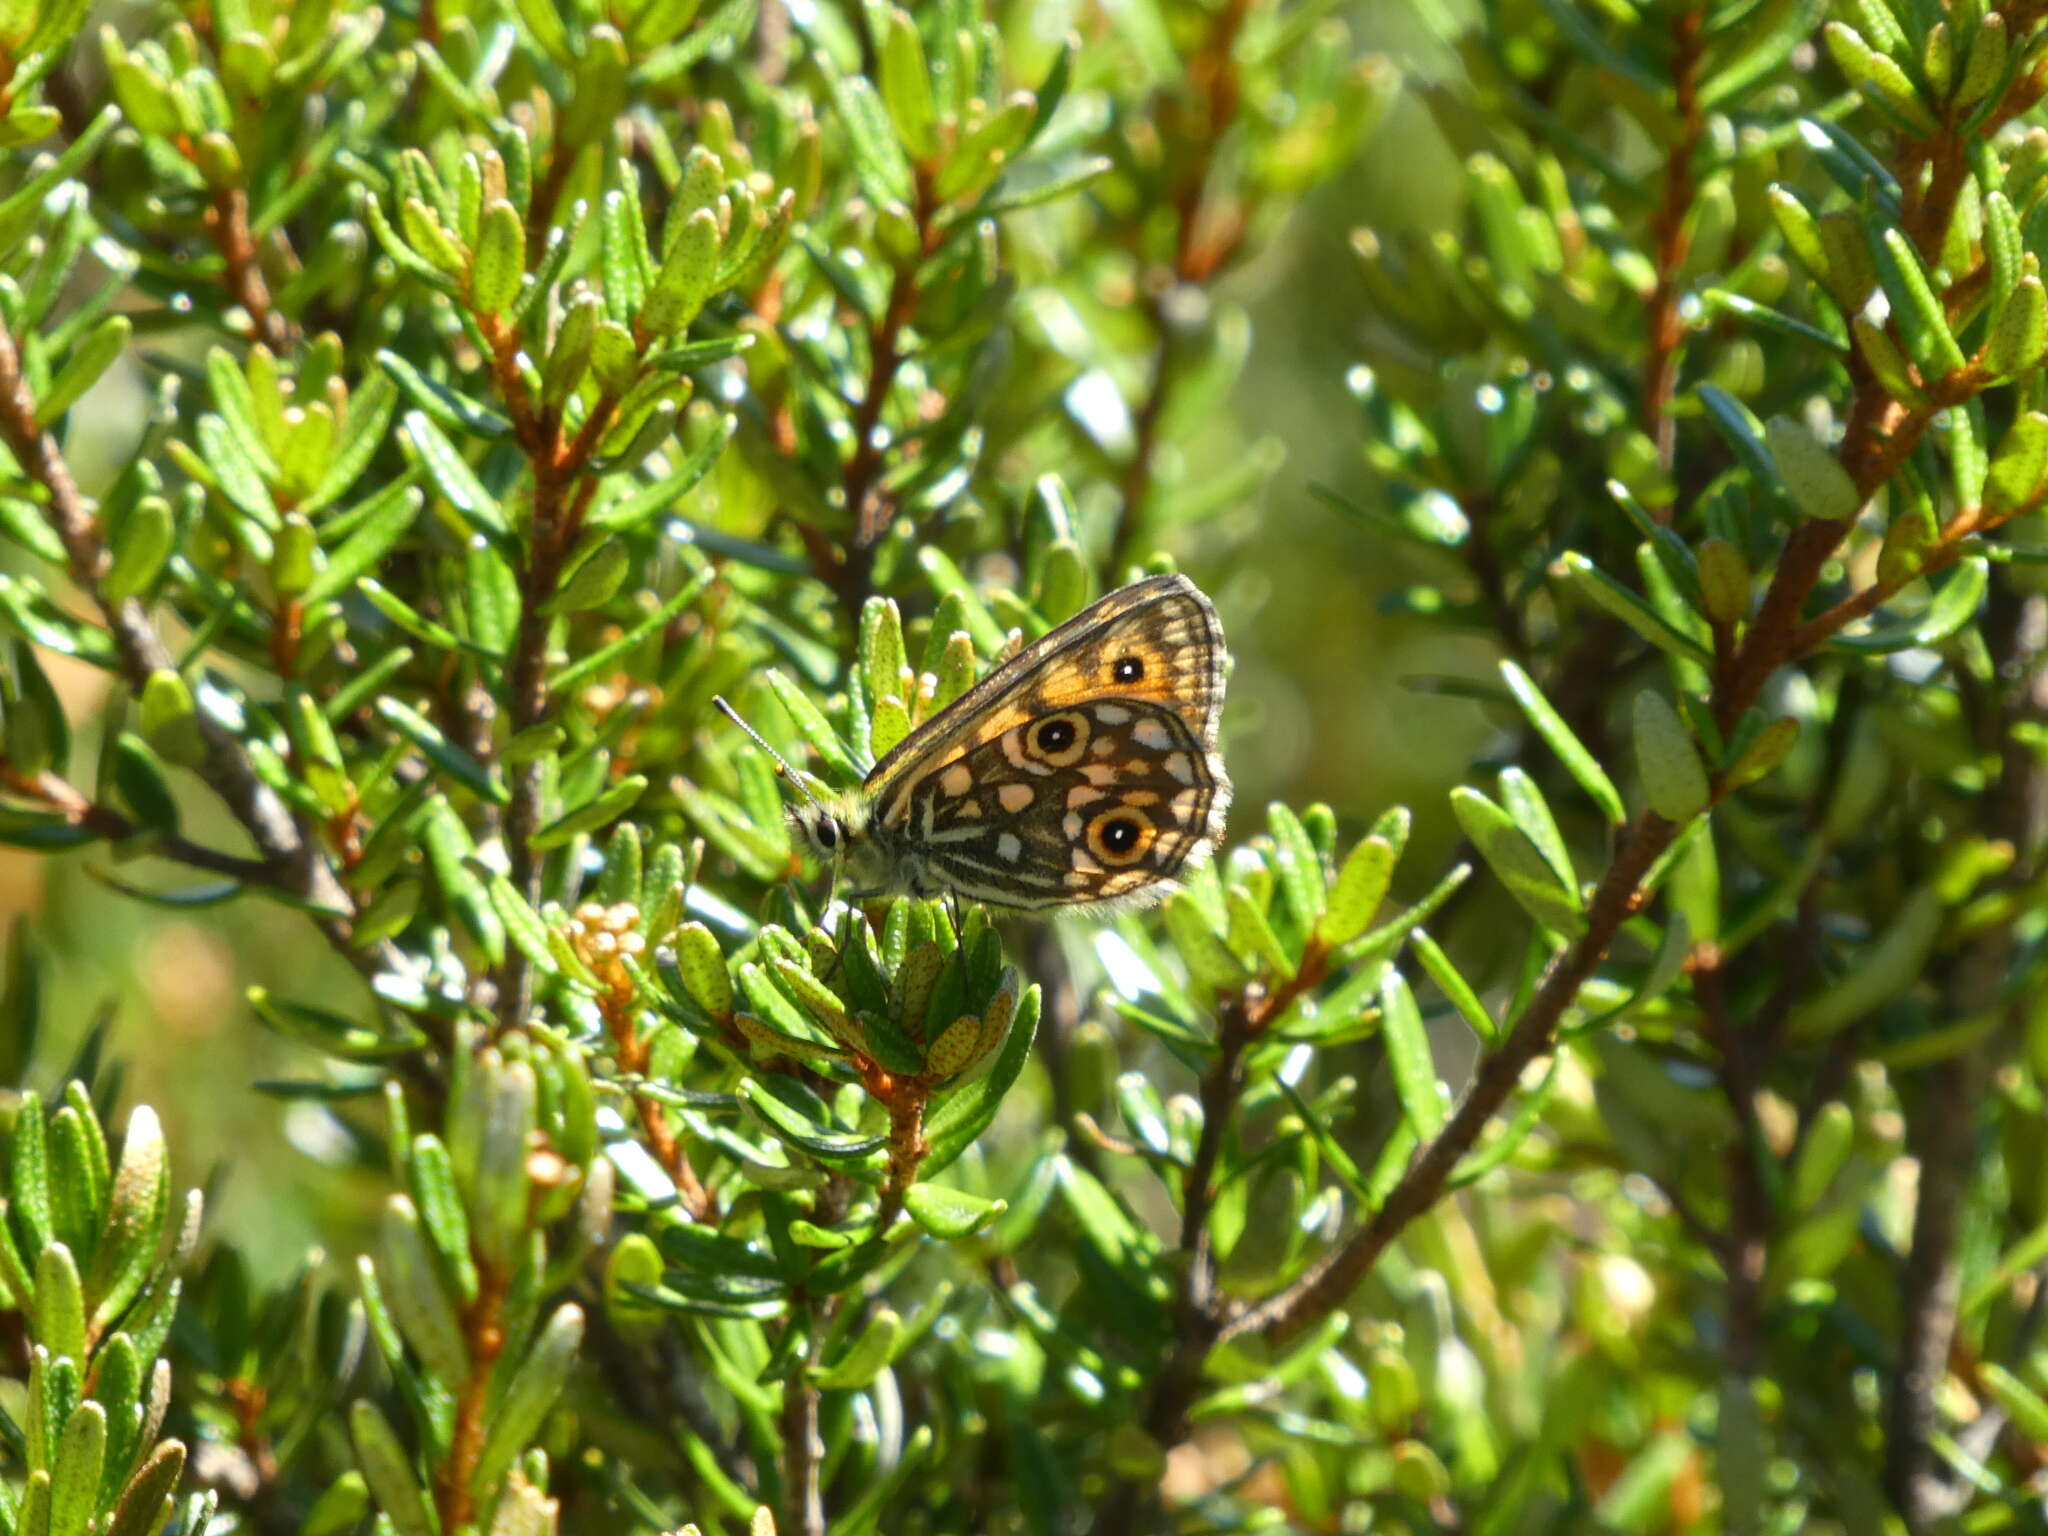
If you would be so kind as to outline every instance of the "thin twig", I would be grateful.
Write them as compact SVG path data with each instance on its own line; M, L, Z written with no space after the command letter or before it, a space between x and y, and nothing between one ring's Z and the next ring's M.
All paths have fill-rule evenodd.
M55 439L41 428L12 333L0 323L0 435L27 476L47 493L46 517L64 547L71 579L94 601L116 649L122 677L138 696L154 673L175 669L176 661L138 598L110 599L102 584L110 562L97 520L78 487ZM254 841L273 883L315 908L321 928L339 951L365 972L394 965L395 954L382 945L360 950L349 942L354 903L315 842L304 833L284 803L258 776L240 741L204 709L194 712L204 752L203 776Z
M1335 1309L1370 1270L1381 1252L1409 1223L1442 1198L1450 1175L1521 1081L1526 1068L1551 1047L1555 1029L1628 917L1641 905L1640 881L1679 830L1663 817L1648 812L1625 832L1614 859L1587 909L1585 932L1556 957L1532 1000L1499 1046L1480 1063L1470 1088L1445 1128L1424 1148L1365 1226L1285 1289L1233 1320L1221 1333L1222 1341L1250 1334L1283 1343Z
M261 268L259 254L249 225L247 194L239 187L216 188L205 219L224 261L226 285L231 296L248 315L253 336L280 355L288 351L295 341L295 327L274 305Z
M1953 1484L1932 1441L1941 1424L1936 1392L1949 1367L1961 1280L1956 1244L1973 1162L1971 1154L1993 1047L1987 1038L1927 1070L1922 1097L1909 1117L1909 1133L1919 1165L1912 1243L1900 1277L1901 1342L1887 1414L1884 1478L1886 1490L1910 1531L1927 1532L1953 1511ZM1987 832L2014 847L2014 861L1996 880L1999 888L2016 889L2034 880L2044 822L2048 822L2048 778L2033 748L2015 739L2014 726L2048 713L2048 675L2041 659L2048 642L2048 600L2002 592L1992 603L1985 627L1999 682L1978 712L1977 744L2000 758L2000 773L1987 799ZM1974 934L1944 982L1943 1012L1947 1017L1968 1018L2001 1006L2018 944L2009 915ZM2020 1001L2003 1004L2008 1030Z
M495 1265L480 1265L479 1296L464 1312L463 1323L470 1361L470 1375L457 1402L448 1453L435 1480L435 1505L441 1531L463 1530L474 1518L474 1498L471 1485L484 1450L488 1426L490 1389L493 1372L504 1342L502 1318L510 1278Z
M1233 49L1252 8L1248 0L1228 0L1216 17L1206 42L1190 58L1184 81L1190 130L1183 148L1188 160L1174 195L1174 248L1169 267L1153 280L1160 291L1149 294L1146 307L1156 336L1145 393L1133 414L1133 451L1123 478L1121 503L1106 562L1113 577L1121 572L1143 540L1160 423L1171 391L1176 355L1174 329L1163 296L1173 285L1210 283L1241 244L1245 222L1241 215L1219 231L1205 232L1203 223L1209 178L1219 146L1239 114L1240 89ZM1183 114L1162 108L1161 118L1169 123Z
M1667 472L1675 462L1677 432L1668 410L1676 391L1679 349L1684 336L1681 271L1690 247L1687 222L1695 194L1692 163L1705 133L1705 118L1697 90L1705 9L1682 9L1672 16L1672 76L1678 123L1678 134L1666 157L1662 193L1650 223L1656 279L1650 301L1649 345L1644 370L1642 421Z

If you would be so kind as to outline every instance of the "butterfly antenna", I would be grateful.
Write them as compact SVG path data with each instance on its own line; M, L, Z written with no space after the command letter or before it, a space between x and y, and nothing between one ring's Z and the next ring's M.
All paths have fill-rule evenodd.
M822 815L828 814L824 806L794 767L747 722L723 696L714 696L714 705L775 763L778 776L791 783L809 804ZM836 852L829 866L828 883L823 905L824 911L829 912L835 898L841 873L841 860ZM836 952L834 971L843 957L843 951Z
M822 814L825 808L796 769L747 722L723 696L715 696L713 702L751 741L770 757L779 776L790 782L809 804Z

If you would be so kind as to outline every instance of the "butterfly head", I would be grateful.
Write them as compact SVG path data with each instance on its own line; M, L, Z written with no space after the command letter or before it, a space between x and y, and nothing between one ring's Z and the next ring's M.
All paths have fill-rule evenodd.
M858 796L842 796L807 802L793 808L790 814L805 847L817 861L850 878L858 888L873 887L883 883L886 863L869 834L867 807Z

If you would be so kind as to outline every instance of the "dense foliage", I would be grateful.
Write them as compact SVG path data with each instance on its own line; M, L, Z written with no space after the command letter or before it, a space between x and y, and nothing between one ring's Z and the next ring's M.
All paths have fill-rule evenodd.
M804 0L158 0L0 4L0 840L96 882L12 932L0 1041L0 1534L556 1532L1842 1531L2040 1528L2048 1432L2048 1008L2048 603L2033 569L2048 478L2048 6L2008 0L1487 0L1471 10L1283 0L938 0L911 8ZM1174 559L1207 585L1247 656L1268 632L1324 639L1254 664L1319 677L1324 724L1370 685L1460 701L1490 732L1470 769L1419 804L1240 802L1226 852L1156 911L1049 926L935 900L836 901L792 834L775 762L715 710L720 695L817 782L843 788L1016 644ZM289 1076L257 1083L237 1050L188 1048L191 1091L133 1105L122 1009L73 1040L55 950L133 903L222 918L258 984L225 1032L288 1041ZM214 1226L167 1152L186 1125L259 1095L376 1200L368 1231L306 1174L270 1172L287 1208ZM1320 425L1269 439L1244 391L1261 273L1329 271L1330 220L1348 225L1351 299L1350 367L1289 383ZM1329 643L1373 599L1411 660L1399 678ZM1275 689L1239 687L1224 742L1280 717ZM1355 198L1367 155L1412 195ZM1287 448L1339 466L1310 486Z

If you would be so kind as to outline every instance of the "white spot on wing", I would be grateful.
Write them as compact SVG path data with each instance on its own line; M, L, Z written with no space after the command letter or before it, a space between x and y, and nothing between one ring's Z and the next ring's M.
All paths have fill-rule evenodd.
M1192 760L1188 753L1177 752L1169 755L1162 764L1166 773L1178 782L1184 784L1193 784L1194 774Z
M1012 833L1002 833L998 839L997 848L998 855L1006 861L1015 862L1021 856L1022 846L1020 839Z
M1131 717L1131 711L1122 706L1113 704L1101 704L1094 707L1093 712L1095 719L1103 725L1115 726L1127 723Z
M1139 745L1155 750L1165 750L1173 743L1164 725L1156 719L1146 719L1133 728L1132 737Z
M964 794L971 788L973 780L972 772L964 761L952 765L941 774L939 782L940 791L947 796L956 798Z

